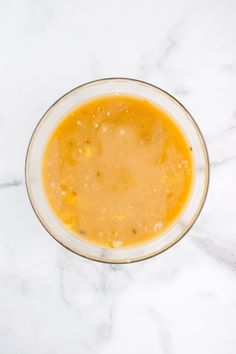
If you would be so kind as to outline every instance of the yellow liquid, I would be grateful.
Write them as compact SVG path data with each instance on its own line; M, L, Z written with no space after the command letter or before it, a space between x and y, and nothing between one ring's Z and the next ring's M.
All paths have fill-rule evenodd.
M66 115L53 132L45 148L42 164L42 177L44 189L49 203L54 212L65 227L86 241L95 245L113 248L129 247L149 241L159 236L171 226L180 215L188 200L191 190L194 173L192 150L184 135L173 119L162 109L146 100L133 96L115 95L97 97L85 103Z

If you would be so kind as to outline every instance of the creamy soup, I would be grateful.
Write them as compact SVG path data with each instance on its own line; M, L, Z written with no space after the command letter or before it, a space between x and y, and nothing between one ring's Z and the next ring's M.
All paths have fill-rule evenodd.
M180 128L169 114L161 108L146 100L135 96L123 95L108 95L96 97L79 106L65 116L55 129L47 142L42 161L42 177L43 185L47 199L53 211L64 226L80 238L95 245L111 248L131 247L151 240L162 235L166 230L170 228L180 215L189 199L194 176L194 167L192 153L192 149Z

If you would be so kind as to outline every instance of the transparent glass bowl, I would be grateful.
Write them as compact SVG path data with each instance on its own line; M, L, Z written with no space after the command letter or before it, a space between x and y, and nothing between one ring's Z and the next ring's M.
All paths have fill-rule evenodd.
M182 104L169 94L161 89L145 82L131 79L121 78L108 78L87 83L72 90L63 96L53 104L43 116L34 131L30 141L27 153L25 170L27 191L33 208L40 221L47 231L62 245L79 255L93 260L110 263L127 263L141 260L149 258L162 252L170 247L183 237L192 226L196 220L203 206L207 194L209 179L209 164L207 150L201 133L196 123L188 111L184 108ZM119 249L108 249L87 243L66 229L52 211L46 199L41 180L41 167L42 153L50 135L59 122L70 111L83 102L96 96L117 93L129 94L143 97L164 108L176 121L184 132L192 148L195 165L195 176L192 194L186 207L182 214L172 227L161 236L147 243L134 247Z

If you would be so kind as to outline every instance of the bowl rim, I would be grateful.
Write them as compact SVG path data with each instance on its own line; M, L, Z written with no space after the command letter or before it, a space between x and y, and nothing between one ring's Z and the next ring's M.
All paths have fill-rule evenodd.
M146 81L133 78L123 77L106 77L86 82L73 88L64 94L51 104L42 116L34 128L30 137L25 156L24 171L24 175L26 190L31 206L37 218L43 227L54 240L55 240L62 246L71 252L86 259L106 264L130 264L150 259L166 251L179 242L189 231L193 226L197 220L205 204L209 189L210 175L210 164L209 155L205 140L199 127L195 120L191 114L182 103L171 94L158 86L157 86ZM188 117L192 122L201 142L202 147L206 164L206 168L205 172L206 176L204 190L198 207L193 217L191 222L180 234L176 239L162 247L162 248L147 255L127 260L116 260L102 259L77 252L56 238L41 218L33 202L28 181L28 176L27 169L29 156L33 139L38 128L49 111L60 101L69 94L77 90L90 85L93 84L105 81L119 81L121 80L130 81L138 84L142 84L146 86L150 86L155 89L163 93L173 100L176 103L187 113Z

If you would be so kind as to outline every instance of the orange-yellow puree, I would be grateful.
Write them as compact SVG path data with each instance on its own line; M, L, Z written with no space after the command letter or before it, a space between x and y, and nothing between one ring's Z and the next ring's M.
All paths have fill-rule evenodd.
M42 177L44 189L49 203L51 207L64 226L83 239L96 245L115 248L133 246L150 240L160 235L171 226L181 213L187 202L191 189L194 172L191 148L182 132L173 119L161 108L144 99L133 96L117 95L110 95L97 97L76 108L68 114L64 118L54 130L46 146L42 162Z

